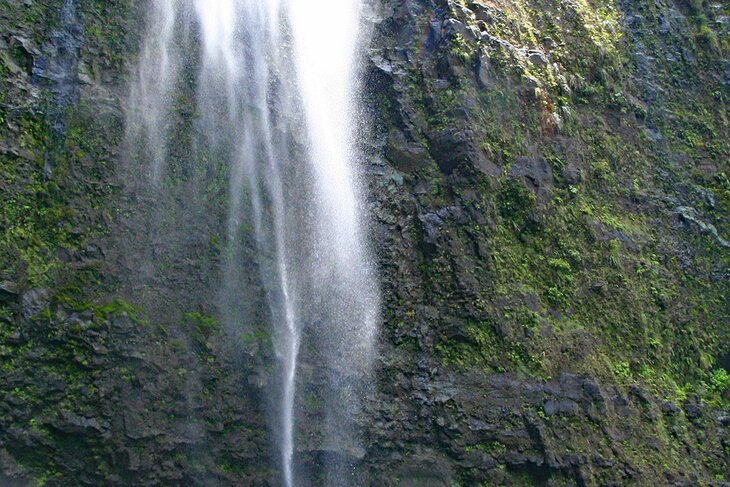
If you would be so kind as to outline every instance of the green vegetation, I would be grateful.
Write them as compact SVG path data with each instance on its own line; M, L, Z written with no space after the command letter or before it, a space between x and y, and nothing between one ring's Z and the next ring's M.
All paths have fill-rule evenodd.
M490 371L520 371L547 378L565 370L590 373L622 385L641 384L660 397L681 402L694 394L715 405L728 405L715 384L723 381L713 364L728 348L727 282L712 276L730 264L729 253L708 234L688 226L677 230L674 200L698 209L726 240L730 231L727 176L730 145L720 134L728 131L727 90L715 81L717 50L728 52L709 27L709 5L691 2L689 16L695 30L671 32L698 54L696 64L657 62L651 66L651 82L662 87L662 96L650 103L642 102L641 83L637 83L635 38L628 35L614 4L583 2L557 5L535 0L526 2L498 2L498 8L488 8L491 21L485 25L455 8L453 15L465 24L505 42L478 43L457 35L448 52L452 66L449 87L433 94L427 81L413 73L409 95L436 131L447 125L462 127L479 137L486 155L507 173L517 157L541 155L550 163L554 179L547 202L539 200L530 181L505 176L496 182L459 168L457 185L438 173L420 168L417 177L438 190L420 198L421 205L439 208L460 200L495 224L464 229L449 225L439 231L449 236L449 250L425 255L420 265L429 301L459 317L461 334L444 333L435 347L445 364L462 369L483 368ZM649 56L664 59L654 28L661 13L656 7L647 7L640 24L632 26ZM482 52L488 56L491 73L490 85L482 89L468 70ZM551 63L546 66L531 63L509 47L544 50ZM443 279L452 275L474 283L467 293ZM470 106L467 123L452 117L458 107ZM473 258L467 250L476 243L490 254ZM688 92L674 87L686 80L702 88ZM652 143L646 123L664 138L662 143ZM516 96L514 85L537 86ZM693 248L690 265L679 248ZM689 194L680 188L691 179Z
M514 180L510 180L504 184L498 195L499 214L506 220L514 222L520 228L525 227L526 219L535 205L536 199L535 194L529 190L522 184Z
M199 312L189 312L184 315L184 320L186 321L194 327L196 333L204 337L207 337L213 334L220 332L220 325L218 321L215 317L203 314Z

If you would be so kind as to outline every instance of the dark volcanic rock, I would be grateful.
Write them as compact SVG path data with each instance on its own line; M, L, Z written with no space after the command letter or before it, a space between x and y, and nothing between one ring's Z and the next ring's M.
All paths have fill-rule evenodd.
M24 319L31 320L37 317L40 313L48 308L51 298L51 291L47 289L32 289L24 292L21 299L22 303L22 309L21 314Z
M544 157L517 157L514 162L509 176L511 178L523 178L529 188L534 191L540 200L546 200L553 185L553 174L551 168Z

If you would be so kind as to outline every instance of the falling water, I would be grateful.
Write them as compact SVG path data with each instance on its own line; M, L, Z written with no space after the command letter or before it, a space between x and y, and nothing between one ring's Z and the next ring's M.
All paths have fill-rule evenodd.
M132 123L127 124L128 137L142 146L151 156L151 171L154 183L158 182L166 154L163 133L165 129L164 116L174 84L177 64L173 60L172 49L173 31L176 18L175 0L157 0L150 3L152 11L148 15L148 24L154 27L149 30L143 44L136 79L131 88L130 104L135 110L132 114Z
M196 88L196 144L207 151L206 158L223 157L229 176L228 249L223 287L227 301L240 299L242 249L253 236L259 268L269 307L272 339L278 363L277 390L271 392L277 409L273 422L279 447L282 481L288 487L301 484L296 467L297 396L303 379L298 375L303 353L323 371L324 424L320 449L341 458L356 456L359 447L353 418L359 410L359 398L367 382L378 320L379 298L374 273L367 249L357 174L356 61L361 8L359 0L155 0L150 15L150 23L132 93L132 140L146 147L153 182L163 178L169 157L165 141L173 140L165 120L184 61L176 57L180 12L192 5L200 42ZM326 470L329 485L347 485L346 468L333 460Z

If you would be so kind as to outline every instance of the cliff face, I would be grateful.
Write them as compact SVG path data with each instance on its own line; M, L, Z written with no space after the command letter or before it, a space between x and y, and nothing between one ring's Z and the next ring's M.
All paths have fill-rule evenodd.
M722 3L676 0L617 2L516 0L460 2L383 0L369 20L372 38L362 66L371 229L384 297L377 386L358 421L363 431L363 453L352 453L357 485L721 485L730 480L729 392L730 278L730 7ZM253 280L243 307L252 321L239 330L225 325L225 290L220 289L227 189L222 163L190 160L186 145L197 114L188 88L180 86L175 108L176 165L164 192L146 188L125 143L125 102L147 4L130 0L6 0L0 17L0 148L2 210L0 250L0 484L7 485L277 485L276 457L266 419L267 387L273 358L261 291ZM316 430L320 404L314 386L300 398L298 450L302 463L315 465L328 459ZM254 259L242 259L241 276L255 275Z

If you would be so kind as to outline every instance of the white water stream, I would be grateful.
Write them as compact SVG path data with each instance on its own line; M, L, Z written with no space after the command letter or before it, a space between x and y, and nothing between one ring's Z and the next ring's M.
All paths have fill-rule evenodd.
M151 178L157 185L164 176L168 151L165 144L175 143L165 121L185 65L182 58L192 55L175 43L189 35L181 32L192 24L198 28L200 45L196 86L198 143L227 155L230 174L228 244L240 245L243 222L249 221L257 243L260 268L270 310L272 339L278 361L275 424L284 486L298 486L295 469L297 390L303 342L316 349L308 356L321 358L327 384L323 398L326 421L322 449L344 455L358 446L351 417L359 410L358 387L370 370L379 314L379 297L374 272L367 249L357 171L357 98L356 61L361 8L359 0L152 0L147 35L142 47L137 78L131 89L132 137L146 148ZM234 257L225 263L232 276L238 263ZM347 483L330 477L330 484ZM181 20L190 11L191 22Z

